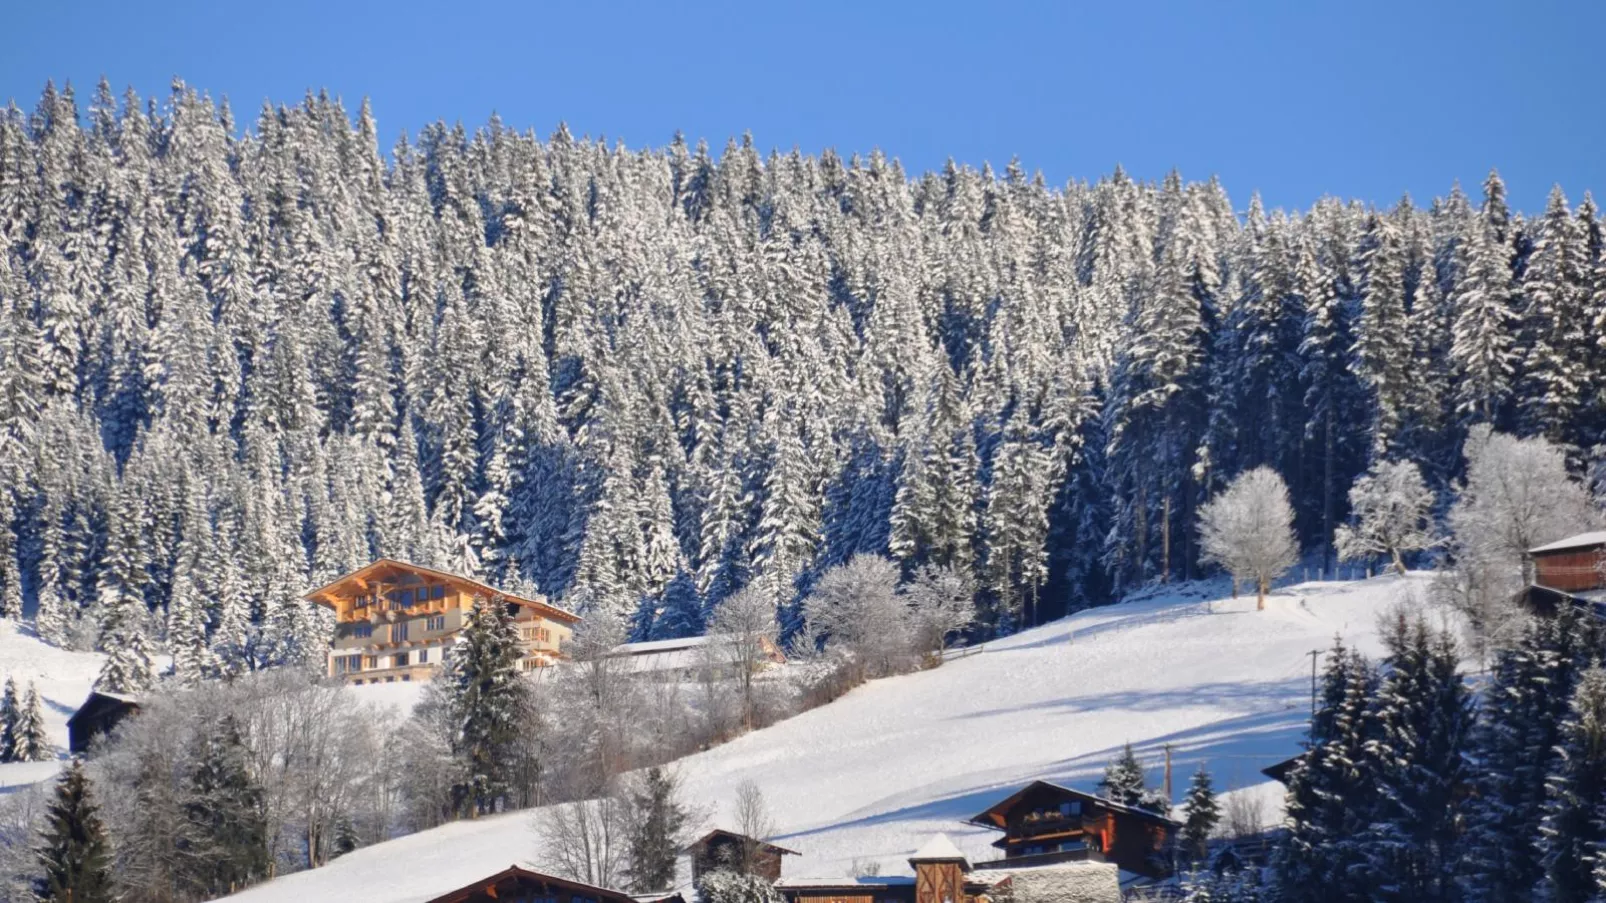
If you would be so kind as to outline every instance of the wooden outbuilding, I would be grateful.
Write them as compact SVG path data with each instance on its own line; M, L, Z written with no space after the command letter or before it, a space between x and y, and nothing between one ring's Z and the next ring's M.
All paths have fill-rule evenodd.
M140 700L133 696L96 690L91 692L87 699L68 719L69 751L75 755L86 754L96 737L108 734L124 719L138 713L140 709Z
M540 873L514 865L503 871L434 898L430 903L641 903L638 899L626 893Z
M723 868L742 870L774 883L781 879L782 857L786 855L800 855L795 851L734 832L715 829L690 844L685 851L690 854L694 884L704 874Z
M1037 780L969 820L970 824L1004 832L992 845L1003 852L1003 858L975 864L977 869L1010 869L1081 860L1113 863L1124 871L1148 877L1164 877L1171 870L1163 855L1167 842L1182 825L1165 815L1117 803L1100 796Z
M1527 550L1527 554L1533 568L1533 584L1568 593L1606 589L1606 531L1593 531L1575 535Z

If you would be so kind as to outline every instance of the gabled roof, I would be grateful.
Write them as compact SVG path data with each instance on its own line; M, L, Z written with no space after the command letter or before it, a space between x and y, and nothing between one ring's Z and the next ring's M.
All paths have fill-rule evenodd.
M686 849L690 850L704 845L716 839L725 838L740 842L754 842L762 849L784 855L802 855L797 852L783 847L734 832L716 828L689 844Z
M957 861L965 864L965 870L969 871L967 857L957 848L946 834L938 833L927 840L909 859L910 863L936 861Z
M1606 530L1581 533L1550 543L1532 548L1528 550L1528 554L1541 554L1545 553L1579 549L1588 549L1601 546L1606 546Z
M1006 813L1025 796L1033 791L1045 789L1057 794L1091 802L1106 809L1174 827L1181 823L1164 815L1135 807L1125 805L1094 794L1076 790L1046 781L1036 780L979 814L967 820L967 823L995 830L1004 830L1006 826Z
M473 595L483 596L488 599L500 599L534 609L544 616L560 622L572 624L581 621L580 616L542 600L526 598L509 593L468 577L391 558L380 558L363 567L342 576L305 594L304 598L317 604L331 606L328 596L349 583L364 588L377 572L393 569L431 577L438 580L456 585Z
M510 882L529 882L559 887L610 903L634 903L631 896L622 892L545 874L514 865L507 869L432 899L428 903L461 903L482 892L492 898L498 897L497 886Z
M136 708L141 704L141 699L135 696L110 692L101 690L92 690L86 699L73 713L67 720L70 725L86 712L114 707L126 706Z

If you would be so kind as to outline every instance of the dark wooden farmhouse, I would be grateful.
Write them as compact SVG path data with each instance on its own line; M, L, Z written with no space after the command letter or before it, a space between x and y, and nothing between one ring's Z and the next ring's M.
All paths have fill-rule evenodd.
M68 719L69 749L72 754L82 754L88 751L95 737L108 734L125 718L138 713L141 703L136 697L94 690L85 701Z
M772 883L780 881L782 868L781 858L786 855L798 855L795 851L730 831L715 829L694 842L685 850L690 854L694 884L704 874L723 868L743 871L763 878Z
M1004 832L992 845L1004 852L1001 859L976 864L976 869L1015 868L1079 860L1113 863L1124 871L1149 877L1162 877L1170 871L1162 851L1180 823L1166 816L1117 803L1104 798L1043 781L1036 781L969 820L972 824Z
M642 903L638 899L624 893L544 874L517 866L512 867L463 887L434 898L430 903L531 903Z

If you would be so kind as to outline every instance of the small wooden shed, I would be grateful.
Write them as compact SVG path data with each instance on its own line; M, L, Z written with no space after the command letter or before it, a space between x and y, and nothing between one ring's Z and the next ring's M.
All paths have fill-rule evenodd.
M88 751L95 737L108 734L124 719L140 711L140 699L132 696L97 690L91 692L89 697L68 719L69 749L72 754L79 755Z

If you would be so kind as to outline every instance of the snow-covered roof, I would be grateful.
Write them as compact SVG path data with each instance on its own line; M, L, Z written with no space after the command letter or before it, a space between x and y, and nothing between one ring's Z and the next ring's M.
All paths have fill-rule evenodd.
M998 888L1007 882L1007 891L999 894L1015 903L1118 903L1122 898L1120 872L1114 864L1089 862L1069 862L1052 865L1011 870L1006 873L989 872L987 876L1000 875L993 887Z
M783 877L774 884L778 888L813 889L850 888L864 888L910 886L916 882L914 876L838 876L834 877Z
M937 833L925 842L910 858L910 862L921 861L940 861L955 860L966 861L966 857L953 843L945 833Z
M1532 548L1528 550L1529 554L1536 554L1606 545L1606 530L1581 533L1547 544Z
M698 636L621 644L612 651L619 655L641 655L701 647L709 643L711 636Z

